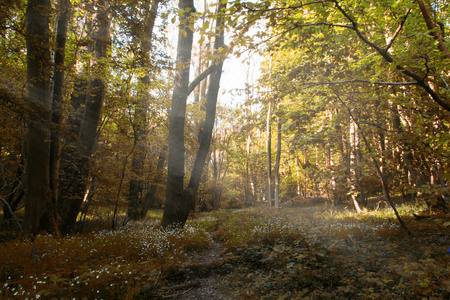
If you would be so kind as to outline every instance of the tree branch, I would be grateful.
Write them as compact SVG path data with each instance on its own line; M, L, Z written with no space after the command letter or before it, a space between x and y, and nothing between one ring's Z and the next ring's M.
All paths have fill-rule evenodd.
M337 9L342 13L347 20L351 22L352 26L347 28L350 28L355 31L359 38L365 43L370 46L374 49L389 62L391 63L393 62L393 58L383 49L374 43L368 40L362 33L358 28L358 24L352 18L339 4L337 0L333 0Z
M220 65L213 64L195 78L189 85L188 88L188 95L200 84L202 80L203 80L209 75L215 71L219 66Z
M248 6L248 3L243 3L242 6L250 12L261 12L278 11L294 9L302 8L306 6L317 4L323 4L328 2L332 2L332 0L324 0L322 1L314 1L306 3L302 3L299 5L291 6L280 8L274 7L276 8L272 8L258 9L252 8Z
M312 82L306 83L313 86L324 85L333 85L349 83L365 83L377 85L383 85L398 86L419 85L421 84L417 81L411 82L372 82L368 80L356 79L351 79L353 80L336 81L330 82L332 81L324 82Z
M331 27L339 27L344 28L353 29L353 25L341 24L337 24L326 22L320 22L316 23L312 23L300 24L296 24L291 30L298 28L304 27L315 26L319 26L323 25Z
M409 7L404 16L403 16L401 21L396 31L386 46L384 50L384 52L387 52L397 37L403 27L404 23L405 23L408 16L411 11L411 10Z
M421 78L419 75L410 71L399 65L396 65L396 69L405 75L417 81L417 85L421 86L433 99L437 103L443 108L450 112L450 105L443 100L440 95L435 92L425 81L426 77ZM337 0L333 0L337 9L344 15L344 17L352 23L351 29L355 31L359 38L365 43L370 46L378 52L384 59L390 63L394 62L393 58L383 49L378 46L374 43L370 41L360 32L358 28L358 24L351 18L339 4Z

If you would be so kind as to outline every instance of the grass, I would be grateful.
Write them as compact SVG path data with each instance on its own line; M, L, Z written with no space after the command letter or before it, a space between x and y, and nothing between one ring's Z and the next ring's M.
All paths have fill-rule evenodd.
M397 207L414 236L409 238L399 227L392 212L387 209L357 215L347 210L334 210L324 207L272 210L262 208L208 213L189 221L184 229L160 229L157 219L161 216L161 212L150 212L150 217L144 222L130 222L116 231L104 230L110 226L110 222L89 220L89 229L80 234L58 239L51 236L39 236L34 242L15 240L0 244L0 299L76 298L101 299L135 299L144 285L152 285L156 291L162 286L170 284L171 270L189 265L192 258L210 247L214 239L222 243L225 249L220 260L215 265L215 272L222 274L221 284L232 297L239 299L315 299L325 298L346 299L414 299L418 298L445 299L450 296L449 269L450 251L448 227L441 226L448 221L448 216L439 216L440 223L435 220L415 221L411 216L416 207L404 205Z

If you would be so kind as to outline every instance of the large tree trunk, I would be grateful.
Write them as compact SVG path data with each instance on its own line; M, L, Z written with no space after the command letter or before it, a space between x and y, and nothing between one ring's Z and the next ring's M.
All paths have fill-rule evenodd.
M205 119L202 130L200 132L200 140L199 147L192 172L190 180L185 192L185 198L191 210L195 207L195 198L201 179L203 170L210 146L215 120L218 95L223 64L223 58L220 52L224 45L223 14L227 4L227 1L221 1L218 7L217 12L218 17L216 22L216 36L214 46L214 56L216 61L214 63L219 67L211 74L206 99L205 109L206 111Z
M141 34L143 36L138 36L141 42L141 65L146 75L140 78L139 102L137 105L135 115L135 124L134 126L136 147L133 153L131 167L132 176L130 183L128 198L129 203L128 212L128 218L135 220L142 218L141 212L146 201L144 196L143 189L144 184L142 178L144 165L146 144L146 138L148 133L147 110L148 112L150 93L149 95L150 76L146 73L150 72L150 55L154 25L158 10L159 0L154 0L151 7L148 11L145 20L144 29Z
M30 99L30 105L32 112L28 126L28 146L26 160L25 187L25 223L24 228L27 233L35 235L42 229L51 231L55 221L50 219L49 209L51 205L50 174L49 170L50 160L50 145L48 141L50 137L50 132L48 126L50 120L51 94L50 76L51 68L49 47L50 43L49 16L51 9L50 1L46 0L28 0L26 16L27 43L27 73L28 95Z
M53 89L52 112L52 125L50 151L50 179L51 191L52 219L57 220L57 204L59 179L60 163L61 149L60 134L62 122L62 114L64 86L64 73L65 50L67 38L68 23L71 10L71 5L70 0L60 0L58 4L58 13L56 38L55 63L53 77Z
M90 50L92 54L91 65L91 76L88 83L85 107L84 113L81 121L79 137L80 141L79 158L74 162L75 166L73 174L65 174L71 176L71 188L66 190L64 194L60 193L60 198L57 203L60 205L59 215L61 220L60 229L63 234L72 233L79 212L89 186L89 175L91 164L92 155L95 149L97 140L97 128L100 121L105 91L105 85L103 77L106 73L107 64L106 63L110 32L109 3L105 0L100 0L95 3L95 14L93 17L93 44Z
M178 40L176 65L175 84L172 99L169 130L168 175L166 189L166 196L164 212L161 225L165 227L173 225L178 225L183 226L187 219L189 211L192 208L190 203L186 203L183 198L185 153L184 142L184 130L189 80L191 58L193 39L193 32L190 28L192 15L195 11L193 0L179 0L179 8L181 13Z

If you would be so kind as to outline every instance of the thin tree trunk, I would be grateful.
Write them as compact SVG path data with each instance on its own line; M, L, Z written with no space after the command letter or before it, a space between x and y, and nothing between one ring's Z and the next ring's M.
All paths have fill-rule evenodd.
M25 232L34 236L38 234L40 230L52 230L53 225L50 219L51 198L50 179L50 145L48 141L51 135L48 126L50 121L51 95L50 75L51 69L49 45L50 41L49 16L51 12L51 5L49 0L29 0L26 13L27 49L27 84L30 101L29 105L35 112L28 124L28 146L26 160L25 183L25 222L24 226Z
M351 117L350 122L349 144L351 148L350 155L350 175L349 180L351 187L352 192L351 197L356 210L358 214L362 212L359 203L358 199L356 195L358 188L358 169L357 152L358 136L357 132L358 130L356 124Z
M362 206L366 206L366 199L365 192L364 188L362 184L362 166L363 162L361 148L360 136L362 133L361 131L358 127L355 133L356 135L356 142L355 146L356 156L356 179L357 185L359 192L359 204Z
M186 203L183 198L184 173L185 159L184 136L184 126L186 115L186 103L188 94L189 76L193 39L193 31L189 28L192 23L191 17L195 11L193 0L179 0L179 8L181 13L178 40L176 65L175 84L172 99L172 103L170 116L169 135L168 172L164 212L161 225L164 227L171 226L184 226L191 208L190 204Z
M253 163L251 160L251 134L249 133L247 137L247 143L246 147L247 155L247 164L248 174L250 186L251 199L250 204L253 205L256 203L257 197L256 192L256 188L255 184L256 184L254 176Z
M280 200L279 197L280 184L279 183L280 179L279 172L280 163L281 155L281 125L279 117L277 117L277 150L275 168L275 176L274 181L275 179L274 185L275 183L274 192L275 208L278 209Z
M266 124L267 126L267 142L266 140L267 146L267 195L268 207L271 207L272 203L271 194L271 123L270 125L271 117L271 101L269 101Z
M217 210L218 209L218 205L216 207L216 203L218 204L218 173L217 154L217 150L214 150L213 153L213 203L212 208L213 210Z
M297 185L297 196L300 197L302 192L301 189L301 183L300 176L301 178L300 171L300 164L298 156L298 154L296 151L295 156L296 173Z

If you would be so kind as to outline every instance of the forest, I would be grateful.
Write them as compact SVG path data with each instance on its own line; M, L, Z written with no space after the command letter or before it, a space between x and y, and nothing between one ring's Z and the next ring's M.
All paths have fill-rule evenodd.
M2 0L0 10L0 299L450 299L450 2L446 0L248 0Z

